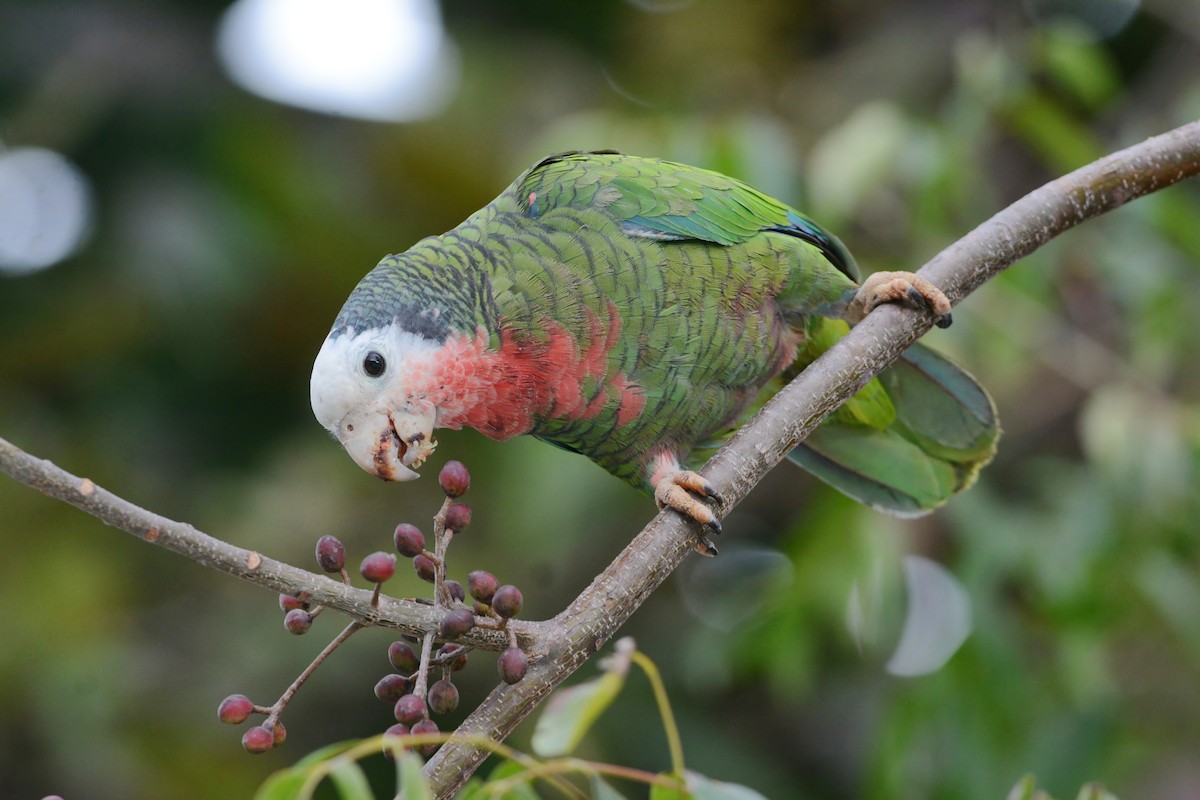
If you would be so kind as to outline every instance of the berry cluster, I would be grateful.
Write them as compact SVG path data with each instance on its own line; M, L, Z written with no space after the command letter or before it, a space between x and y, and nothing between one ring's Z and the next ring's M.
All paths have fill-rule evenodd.
M444 612L436 630L427 632L422 639L409 638L391 643L387 656L394 670L379 680L374 691L380 700L393 706L396 723L387 729L388 735L435 734L440 730L429 714L446 715L458 707L459 693L451 675L466 666L469 647L453 642L479 626L507 632L509 644L498 660L499 677L509 685L523 679L529 662L507 622L522 611L523 595L514 585L502 585L492 573L478 569L468 574L466 589L460 582L446 578L446 552L452 536L462 533L471 521L471 507L457 500L470 488L470 474L462 463L453 460L444 466L438 480L446 498L434 521L434 551L427 550L425 536L416 526L406 523L397 524L392 538L397 552L411 559L418 577L434 584L433 606ZM250 753L261 753L282 744L287 734L278 718L298 688L329 654L365 624L355 620L334 639L271 707L257 705L239 693L223 699L217 713L222 722L239 725L255 713L267 716L263 724L250 728L243 737L243 745ZM312 604L312 598L304 593L298 596L283 594L278 597L286 631L298 635L307 633L324 606ZM387 552L375 552L365 557L358 568L362 577L375 586L371 604L377 604L382 585L395 574L397 556ZM349 586L345 547L336 537L325 535L317 541L315 557L323 572L337 575ZM419 747L426 756L436 750L436 744ZM433 669L441 669L441 678L429 683ZM443 643L434 653L435 639Z

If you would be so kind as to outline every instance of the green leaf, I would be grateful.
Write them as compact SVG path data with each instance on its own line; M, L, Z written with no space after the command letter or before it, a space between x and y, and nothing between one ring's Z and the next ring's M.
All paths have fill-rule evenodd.
M526 772L527 768L518 762L510 760L505 760L495 767L488 776L488 781L483 785L484 797L492 797L486 791L489 786L496 781ZM525 782L506 792L501 796L501 800L541 800L529 782Z
M662 784L655 783L651 785L649 800L692 800L692 794L685 788L676 788ZM660 773L660 777L678 777L669 773Z
M590 775L590 796L591 800L626 800L624 796L598 775Z
M262 784L254 796L256 800L293 800L300 797L300 790L308 776L308 770L293 767L273 774Z
M292 800L306 796L300 791L312 773L326 762L357 745L358 741L352 740L333 744L314 751L303 758L290 768L274 773L264 782L255 795L255 800ZM367 799L372 797L368 790Z
M374 796L366 777L359 765L356 761L345 761L334 767L329 776L339 795L344 800L374 800Z
M615 699L624 683L624 676L610 671L599 677L561 690L550 699L536 726L531 743L533 751L543 757L561 756L571 753L599 716Z
M1016 783L1006 796L1006 800L1031 800L1036 789L1036 778L1031 774L1026 774Z
M768 800L763 795L752 789L741 785L713 780L697 773L689 771L686 774L687 785L694 800Z
M397 777L397 793L400 800L432 800L433 795L430 787L422 772L422 761L413 751L405 751L396 759Z

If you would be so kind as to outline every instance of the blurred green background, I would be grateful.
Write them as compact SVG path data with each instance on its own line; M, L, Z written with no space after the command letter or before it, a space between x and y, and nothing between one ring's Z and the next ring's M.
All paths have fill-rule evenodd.
M40 271L17 257L0 268L0 435L135 502L235 543L307 567L318 535L338 534L356 559L387 544L399 520L426 526L438 503L436 480L387 486L359 470L313 419L307 403L310 363L349 289L382 256L455 225L544 153L606 146L725 170L805 209L843 237L866 270L915 267L1011 200L1094 157L1200 117L1200 12L1174 0L887 1L822 0L445 3L443 57L416 81L444 92L417 120L374 121L275 104L233 83L214 46L226 3L99 0L0 2L0 142L10 152L42 147L73 163L91 201L77 252ZM1200 185L1171 188L1068 233L982 289L956 310L954 328L927 337L976 373L995 394L1006 431L998 458L975 489L928 519L897 522L856 506L786 465L773 471L728 521L720 569L688 564L625 627L666 673L690 765L777 798L999 798L1027 770L1057 796L1098 778L1123 798L1177 799L1200 797L1200 358ZM274 596L154 548L0 477L0 793L9 798L204 798L249 796L267 774L325 743L381 732L392 716L370 691L386 668L387 632L362 632L318 672L285 715L288 745L261 757L242 752L239 730L217 724L217 701L235 691L268 705L342 624L326 615L305 638L285 634ZM583 459L532 441L492 442L473 432L446 432L425 473L456 457L472 468L474 523L452 550L451 574L483 567L524 588L529 618L556 614L653 514L653 504ZM892 656L912 601L904 575L916 556L942 565L959 587L948 595L972 630L957 652L905 677ZM648 688L637 678L584 746L584 756L657 771L670 763ZM493 659L481 653L460 677L464 714L495 682ZM389 590L411 596L426 590L405 568ZM0 232L15 219L21 203L0 194ZM529 722L510 741L527 746Z

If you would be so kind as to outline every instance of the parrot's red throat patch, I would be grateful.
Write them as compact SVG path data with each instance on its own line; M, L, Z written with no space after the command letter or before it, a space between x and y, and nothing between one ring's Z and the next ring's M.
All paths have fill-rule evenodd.
M607 324L589 313L589 335L582 346L562 324L548 319L535 336L501 328L499 348L490 347L491 335L481 327L474 336L450 337L434 357L428 373L415 380L419 392L433 401L438 410L438 427L472 427L498 441L532 431L540 420L589 419L606 412L615 413L618 426L634 421L642 412L646 403L642 388L618 371L611 371L608 356L620 335L620 316L610 303Z

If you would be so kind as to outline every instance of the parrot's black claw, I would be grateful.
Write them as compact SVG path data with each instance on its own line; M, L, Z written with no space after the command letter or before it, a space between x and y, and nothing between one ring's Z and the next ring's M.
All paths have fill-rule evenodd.
M713 541L702 535L694 546L694 550L702 556L710 558L717 556L719 552Z
M951 314L947 313L938 317L935 321L936 327L944 329L950 327L953 321Z

